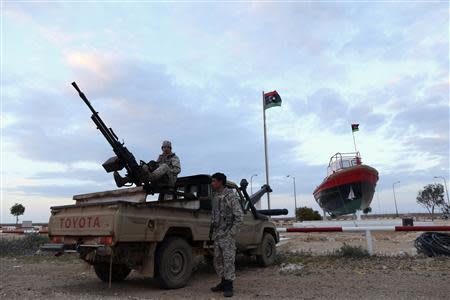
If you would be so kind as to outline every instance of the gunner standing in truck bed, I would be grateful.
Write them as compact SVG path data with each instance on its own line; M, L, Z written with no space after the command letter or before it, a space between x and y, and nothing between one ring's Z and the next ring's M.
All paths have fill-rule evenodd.
M177 175L181 172L180 160L176 154L172 152L172 146L171 142L166 140L167 141L163 141L161 148L162 150L162 154L160 154L156 162L152 161L148 164L142 166L142 173L143 177L148 181L153 182L160 181L170 187L174 187L177 179ZM114 178L117 186L120 187L131 181L126 177L121 177L118 172L114 172ZM168 176L165 179L164 176Z
M217 274L221 279L221 283L210 289L214 292L223 292L225 297L229 297L233 296L233 282L235 278L235 263L236 247L235 236L239 227L243 222L242 209L238 197L234 191L226 187L227 177L222 173L215 173L212 177L211 185L214 191L212 202L212 213L211 222L210 239L214 241L214 266Z

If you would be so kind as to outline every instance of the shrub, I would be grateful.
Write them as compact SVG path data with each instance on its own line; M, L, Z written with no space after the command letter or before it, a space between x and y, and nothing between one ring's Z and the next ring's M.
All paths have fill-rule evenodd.
M343 257L354 258L362 258L369 257L370 255L368 251L362 247L360 246L354 246L344 243L342 247L340 249L336 250L336 255Z
M322 218L318 211L313 210L312 208L306 207L299 207L301 208L297 208L296 215L296 219L302 221L322 220Z
M0 240L0 256L31 255L35 253L39 248L42 244L50 242L48 236L44 236L37 234L30 234L25 236L17 237L13 237L9 238L3 237Z

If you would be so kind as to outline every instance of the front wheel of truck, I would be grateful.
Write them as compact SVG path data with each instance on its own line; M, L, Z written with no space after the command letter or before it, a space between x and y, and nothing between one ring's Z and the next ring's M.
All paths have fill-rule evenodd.
M272 265L275 261L276 253L276 245L274 237L269 233L264 233L260 246L260 252L261 254L256 256L256 258L257 262L260 266L265 267Z
M168 289L174 289L184 287L187 283L191 275L193 266L192 249L185 239L178 237L171 237L161 242L156 251L155 263L156 265L156 276L161 288Z
M114 282L118 282L122 281L128 276L131 271L131 269L124 265L118 264L113 264L112 267L112 276L111 281ZM94 267L95 272L98 278L104 282L109 282L110 264L108 263L102 263L100 264L95 264Z

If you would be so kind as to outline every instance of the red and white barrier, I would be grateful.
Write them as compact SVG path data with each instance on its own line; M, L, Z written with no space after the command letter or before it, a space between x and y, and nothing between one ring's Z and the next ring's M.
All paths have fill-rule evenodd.
M297 232L301 233L316 232L365 232L366 239L367 243L367 249L370 255L373 255L373 249L371 232L374 231L400 232L423 231L450 231L450 226L363 226L345 227L339 226L341 227L301 227L281 228L277 228L277 232Z
M396 231L400 232L411 231L450 231L450 226L361 226L359 227L301 227L281 228L277 228L277 232L304 232L302 233L311 232L355 232L376 231Z

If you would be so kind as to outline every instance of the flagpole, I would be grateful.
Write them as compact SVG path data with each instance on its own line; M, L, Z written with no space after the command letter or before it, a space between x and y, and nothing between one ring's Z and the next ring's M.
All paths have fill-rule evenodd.
M357 150L355 139L353 128L352 127L352 132L354 144L355 152L359 152Z
M262 102L263 114L264 134L264 140L265 160L265 168L266 184L269 185L269 177L268 162L268 158L267 139L266 118L265 107L264 94L264 90L262 93ZM268 209L270 209L270 195L271 194L267 193L267 199Z

